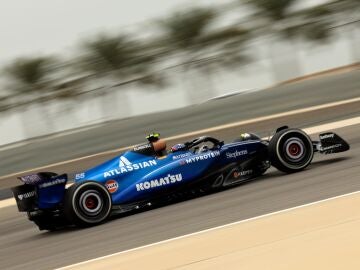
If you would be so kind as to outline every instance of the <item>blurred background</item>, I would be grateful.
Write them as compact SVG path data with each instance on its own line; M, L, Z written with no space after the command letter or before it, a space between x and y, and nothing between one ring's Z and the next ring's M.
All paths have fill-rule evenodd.
M0 60L0 146L37 137L85 128L131 117L204 103L212 99L244 92L256 91L316 73L341 68L352 69L358 67L360 60L360 0L255 0L191 1L183 0L121 1L113 0L39 1L2 0L0 14L1 49Z

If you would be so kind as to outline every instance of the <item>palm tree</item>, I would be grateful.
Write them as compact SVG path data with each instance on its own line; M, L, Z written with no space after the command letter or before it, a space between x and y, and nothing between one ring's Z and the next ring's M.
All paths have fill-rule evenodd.
M33 58L21 58L17 59L12 63L5 68L5 73L10 80L16 91L19 92L29 94L37 94L43 91L49 87L51 80L49 77L54 70L52 67L53 59L49 57L35 57Z
M8 96L0 96L0 115L3 111L4 112L10 109L11 107L11 102L9 101L10 97Z
M45 102L50 98L54 82L55 64L54 58L50 57L29 57L25 58L21 58L17 59L6 67L3 74L7 77L10 87L14 92L17 97L17 105L27 106L35 102ZM47 127L48 130L53 130L53 123L48 113L44 104L40 105L42 111L42 118ZM28 120L24 119L24 124L25 136L32 137L32 133L33 129L28 124ZM23 117L28 117L24 112ZM29 129L26 128L29 126Z
M274 22L277 22L286 19L288 16L289 10L292 8L293 4L297 2L297 0L269 0L271 1L265 0L253 0L248 2L253 5L258 10L259 14L269 19Z
M162 44L163 49L162 56L171 57L177 59L175 66L181 67L185 77L183 81L189 81L191 77L186 75L190 70L195 71L199 71L206 75L210 90L213 86L211 82L213 71L221 66L234 67L229 64L237 63L246 60L241 47L248 38L248 31L236 26L228 26L220 28L215 28L215 23L220 16L215 10L208 8L194 8L196 9L184 10L176 13L161 21L159 25L162 32L158 42ZM193 93L195 89L190 89L190 93ZM210 96L216 94L209 92ZM193 95L190 95L190 99L193 99Z
M99 85L94 92L103 96L103 100L102 104L104 117L107 118L114 116L114 109L119 107L115 99L109 95L109 91L130 84L140 84L161 86L163 81L160 75L151 69L154 65L155 57L142 42L132 40L126 36L114 36L102 34L93 39L85 42L81 47L84 52L79 61L79 67L84 73L86 79L94 82ZM128 102L123 94L122 101L123 113L128 112Z
M240 0L240 3L245 3L251 6L254 10L252 17L253 20L260 21L257 25L259 30L265 31L273 35L276 34L281 34L285 38L305 37L310 40L320 41L325 40L330 36L330 23L329 18L332 14L331 10L325 5L312 7L299 10L295 8L301 1L297 0ZM313 35L309 32L315 31L317 32Z
M331 11L337 19L338 23L335 27L344 27L346 32L347 32L348 38L350 42L350 50L352 54L354 62L358 63L360 62L359 41L358 34L358 30L360 27L360 0L333 0L322 5Z
M272 38L269 45L271 54L279 46L278 42L272 41L286 40L292 43L295 39L304 38L313 42L323 42L328 40L331 35L331 11L325 6L317 6L300 10L295 8L301 1L297 0L240 0L241 5L245 3L251 7L254 12L249 19L256 27L257 31L261 34L267 35ZM295 54L288 54L286 61L287 61L286 70L282 68L282 64L277 62L279 57L271 55L269 58L272 64L271 69L274 73L275 81L277 82L285 80L291 77L301 75L300 66ZM283 52L280 57L284 58Z
M78 93L79 89L74 87L64 87L63 79L62 75L59 75L59 71L64 67L54 57L48 56L43 56L41 57L28 57L16 59L4 69L4 74L7 78L8 84L13 93L11 100L15 100L15 104L11 104L11 108L16 107L26 107L30 105L38 104L38 108L40 111L40 117L45 125L46 132L54 132L55 128L54 122L48 109L48 101L61 97L72 98L75 93ZM23 112L22 114L23 120L23 126L26 137L33 137L34 126L29 123L28 118L32 118L28 114ZM38 135L35 131L35 136Z
M93 76L105 78L110 78L115 81L116 85L126 84L135 82L139 83L148 82L149 77L157 75L151 70L156 59L156 58L145 42L132 40L126 36L114 36L102 34L93 39L82 44L82 48L85 53L83 55L80 59L80 66L83 71L88 72L90 76Z

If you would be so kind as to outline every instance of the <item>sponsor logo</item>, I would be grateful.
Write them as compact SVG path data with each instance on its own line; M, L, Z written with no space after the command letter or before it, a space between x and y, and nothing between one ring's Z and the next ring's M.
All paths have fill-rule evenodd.
M157 165L157 161L156 160L142 161L144 162L135 163L131 163L128 159L124 157L120 157L119 162L119 169L115 169L105 172L104 173L104 178L106 178L114 176L133 171L145 168L150 167Z
M35 184L40 181L42 180L38 174L32 174L34 175L29 175L20 177L20 179L24 182L28 184Z
M326 147L322 147L321 150L324 151L325 151L337 148L342 147L342 144L337 144L330 146Z
M185 153L183 154L178 154L180 155L173 156L173 160L175 160L185 158L191 155L191 153Z
M85 177L85 173L79 173L75 175L75 180L78 180L86 178Z
M56 179L49 182L46 182L39 185L39 188L45 188L56 185L60 184L64 184L66 181L66 179L64 178L60 179Z
M233 175L235 177L233 178L238 178L242 176L247 176L252 174L253 172L253 170L248 170L244 171L239 171L241 172L235 171Z
M17 195L18 199L21 200L30 198L35 196L35 191L30 191L32 192L29 192L22 194Z
M221 155L219 151L214 151L212 152L208 153L193 157L185 160L185 163L180 163L180 165L189 164L194 163L205 160L214 158Z
M237 150L234 152L228 152L226 153L226 157L229 159L234 158L238 158L236 157L242 156L248 154L248 151L247 150L237 151Z
M110 193L115 193L118 189L119 186L117 181L113 180L108 180L105 184L106 187Z
M334 138L334 134L325 134L327 135L320 136L320 138L321 140L330 138Z
M182 179L182 174L178 174L174 175L168 174L167 176L159 179L148 181L143 182L138 184L136 184L136 189L138 192L141 191L155 188L168 185L173 184L177 182L181 182L183 178Z
M119 167L123 167L128 166L132 164L128 159L122 156L119 158Z
M133 151L134 149L134 151L138 151L146 149L148 149L152 148L152 145L150 144L146 144L142 145L134 147Z

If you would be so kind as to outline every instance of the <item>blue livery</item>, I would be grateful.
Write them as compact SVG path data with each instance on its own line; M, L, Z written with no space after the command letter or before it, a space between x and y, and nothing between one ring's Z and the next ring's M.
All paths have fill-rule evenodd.
M325 154L341 152L348 150L349 146L344 140L334 133L328 133L320 134L320 141L313 141L302 130L285 127L278 128L271 140L264 140L254 134L248 133L243 134L232 142L227 144L212 137L204 136L182 144L176 144L167 152L165 140L160 139L159 134L155 133L148 136L148 142L138 146L101 164L82 172L76 174L73 180L73 184L67 187L68 176L47 172L21 177L23 184L12 189L18 206L19 211L27 212L30 220L35 222L42 229L51 230L71 224L84 226L100 224L111 214L127 212L147 207L171 202L174 197L202 194L207 192L216 191L243 183L262 175L272 165L283 172L290 173L301 171L307 167L312 160L314 152L319 152Z

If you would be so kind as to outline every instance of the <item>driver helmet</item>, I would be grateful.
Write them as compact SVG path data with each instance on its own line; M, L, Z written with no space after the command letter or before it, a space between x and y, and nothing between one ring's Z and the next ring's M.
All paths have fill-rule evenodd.
M251 134L247 133L242 133L241 135L240 133L240 138L243 140L247 140L251 139Z
M158 133L152 133L147 136L146 137L147 141L148 139L149 143L151 143L156 154L160 156L165 155L166 149L166 142L165 140L160 138L160 134Z
M205 145L202 145L199 150L199 153L203 153L209 151L210 150L209 146Z
M261 138L255 134L253 133L243 133L241 134L240 134L239 138L235 139L235 142L245 141L252 140L261 140Z
M158 133L152 133L148 135L147 134L146 139L151 143L158 141L160 138L160 134Z

